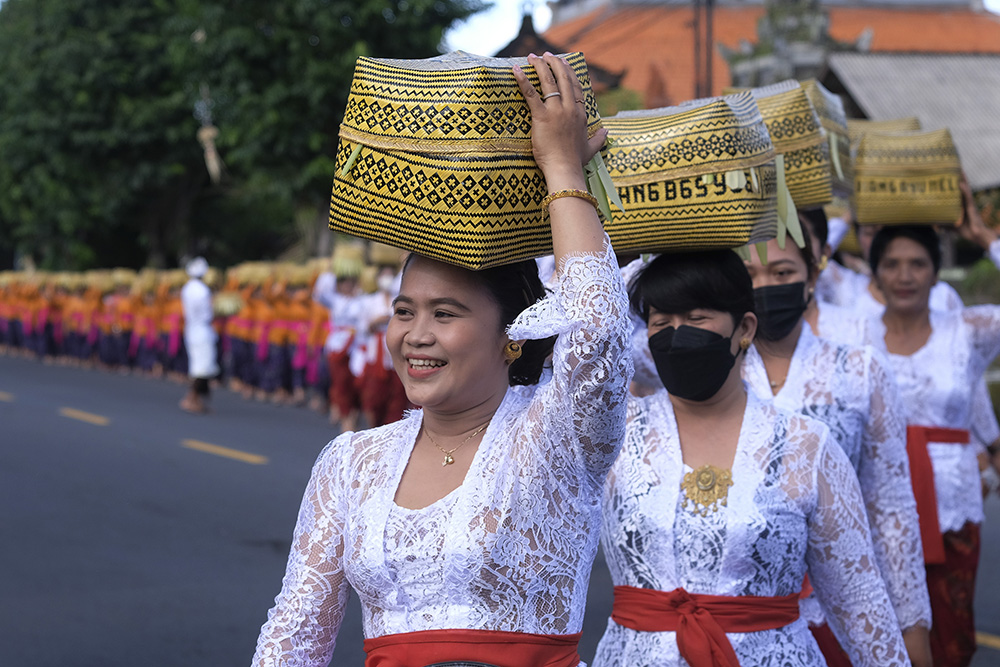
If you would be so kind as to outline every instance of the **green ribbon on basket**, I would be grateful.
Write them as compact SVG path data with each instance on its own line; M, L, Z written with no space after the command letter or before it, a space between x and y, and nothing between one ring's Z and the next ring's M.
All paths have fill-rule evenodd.
M585 170L589 192L598 200L598 208L607 221L612 221L611 204L624 213L624 206L609 173L605 162L601 154L597 153L585 166Z
M842 180L844 179L844 175L839 155L839 136L831 131L830 136L830 146L831 158L835 172L838 178Z
M762 264L766 266L768 263L768 259L767 246L766 242L759 242L755 244L757 252L759 258Z
M780 154L776 156L777 192L778 234L777 238L778 246L784 250L786 235L790 235L799 248L803 248L805 243L795 204L790 194L787 184L784 160L784 156Z
M732 249L744 262L752 262L750 245L748 245L737 247ZM767 265L768 261L766 242L759 242L754 244L759 258L763 265Z
M357 144L352 151L352 152L340 173L341 178L345 178L354 165L362 148L362 144Z

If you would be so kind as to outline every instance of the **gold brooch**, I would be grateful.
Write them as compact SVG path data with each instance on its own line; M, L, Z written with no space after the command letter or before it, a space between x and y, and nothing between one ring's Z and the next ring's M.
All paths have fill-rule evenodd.
M691 472L685 474L681 485L685 493L685 498L682 504L682 508L687 508L689 500L692 504L694 513L707 516L709 510L716 513L719 504L727 506L728 488L733 484L730 471L707 464Z

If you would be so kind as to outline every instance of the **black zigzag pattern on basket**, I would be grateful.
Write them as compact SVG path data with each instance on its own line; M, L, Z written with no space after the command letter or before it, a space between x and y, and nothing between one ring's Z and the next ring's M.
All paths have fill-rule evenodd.
M409 137L423 140L468 141L502 138L526 139L530 136L530 114L510 69L485 66L437 71L404 68L396 61L391 62L362 58L358 62L344 118L344 126L361 132L398 139ZM572 54L569 60L583 88L589 126L593 131L601 122L585 62L581 54ZM535 85L539 77L532 67L524 70Z

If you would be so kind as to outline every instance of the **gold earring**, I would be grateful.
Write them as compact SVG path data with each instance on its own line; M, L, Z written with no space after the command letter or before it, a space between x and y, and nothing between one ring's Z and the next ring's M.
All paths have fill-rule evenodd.
M822 271L826 269L828 265L828 257L824 254L820 259L818 266L819 271Z
M503 348L504 355L508 363L512 363L518 359L522 353L521 347L517 342L511 341Z
M751 343L750 339L746 338L742 338L740 341L739 345L742 350L745 351L749 348Z

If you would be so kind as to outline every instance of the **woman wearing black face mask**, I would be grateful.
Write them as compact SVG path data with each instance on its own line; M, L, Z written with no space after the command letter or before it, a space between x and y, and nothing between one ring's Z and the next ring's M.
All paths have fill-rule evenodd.
M829 620L857 666L907 664L905 647L873 555L863 503L851 463L820 422L781 409L748 391L739 374L757 328L751 279L737 254L727 251L662 255L640 271L629 286L633 309L646 321L652 358L665 390L630 401L625 443L605 486L601 540L615 586L614 609L596 655L594 666L782 664L791 667L825 665L822 654L799 611L799 598L807 565L820 600L837 615Z
M767 244L767 265L762 264L755 252L747 267L753 280L756 311L761 324L743 370L745 381L760 396L772 398L778 407L818 419L830 428L832 439L844 450L857 473L878 564L914 666L931 666L929 635L931 609L924 574L919 522L909 474L904 413L893 376L885 357L871 348L842 345L815 336L804 317L818 274L809 242L802 250L789 241L783 249L773 240ZM830 665L849 665L831 631L815 594L802 600L802 615L808 620ZM808 240L809 228L803 225Z

